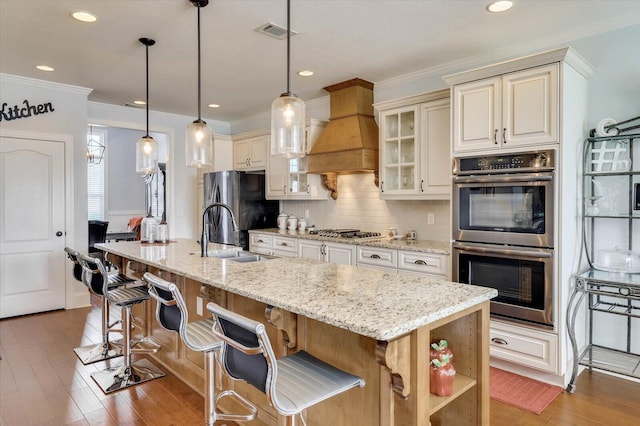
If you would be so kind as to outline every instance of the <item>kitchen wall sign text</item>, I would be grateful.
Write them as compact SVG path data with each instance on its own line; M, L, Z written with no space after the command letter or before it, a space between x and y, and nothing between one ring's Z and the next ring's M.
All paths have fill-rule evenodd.
M0 121L8 121L30 117L33 115L43 114L55 111L51 102L35 105L30 105L29 101L25 99L21 105L14 105L13 107L9 107L7 103L2 103L2 106L0 110Z

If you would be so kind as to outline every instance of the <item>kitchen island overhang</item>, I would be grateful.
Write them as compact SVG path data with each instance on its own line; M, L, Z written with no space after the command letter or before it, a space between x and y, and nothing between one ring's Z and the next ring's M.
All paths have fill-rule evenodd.
M453 407L465 401L472 405L476 425L488 422L488 301L498 293L493 289L350 266L333 264L298 258L281 258L258 262L241 263L212 257L200 258L198 245L190 240L179 240L165 245L144 245L137 242L108 243L99 245L122 268L133 262L136 270L163 271L177 276L186 292L193 282L224 292L227 304L234 309L253 312L254 319L265 322L264 316L256 318L258 307L264 305L281 333L275 334L290 353L303 348L320 347L332 344L330 337L315 335L312 330L335 336L343 353L328 350L326 360L348 370L350 365L366 364L362 371L352 373L366 376L367 386L363 392L376 394L365 398L377 413L370 424L393 424L393 420L417 424L426 419L436 420L441 407L432 405L440 398L428 394L429 341L438 338L448 338L459 345L456 368L462 370L459 392L466 396L451 403ZM215 245L214 250L238 250L234 247ZM286 326L278 325L278 319L289 318ZM350 356L367 357L366 361L356 359L349 361ZM382 382L390 382L379 389L371 388ZM376 362L377 368L372 368L371 361ZM349 347L346 341L359 347ZM246 306L256 304L250 310ZM448 404L441 401L442 408ZM389 393L381 390L388 387ZM312 409L308 414L313 418Z

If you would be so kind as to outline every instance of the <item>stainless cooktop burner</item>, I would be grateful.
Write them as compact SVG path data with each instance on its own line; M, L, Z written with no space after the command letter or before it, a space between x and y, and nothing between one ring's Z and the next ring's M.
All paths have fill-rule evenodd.
M362 238L376 238L382 235L378 232L369 232L361 231L357 229L322 229L320 230L312 231L311 234L315 234L319 236L331 238L355 238L353 239Z

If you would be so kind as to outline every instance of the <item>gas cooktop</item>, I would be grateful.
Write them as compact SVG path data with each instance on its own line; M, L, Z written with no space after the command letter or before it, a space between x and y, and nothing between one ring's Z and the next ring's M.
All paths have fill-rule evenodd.
M380 238L381 234L378 232L361 231L358 229L319 229L321 230L310 231L310 234L314 234L320 236L330 238L344 238L355 239L376 238Z

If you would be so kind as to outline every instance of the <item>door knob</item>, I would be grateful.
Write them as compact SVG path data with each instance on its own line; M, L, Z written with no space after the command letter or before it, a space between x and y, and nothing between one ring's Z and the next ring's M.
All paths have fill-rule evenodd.
M63 234L63 232L59 231L57 231L56 234L57 237L61 237Z

